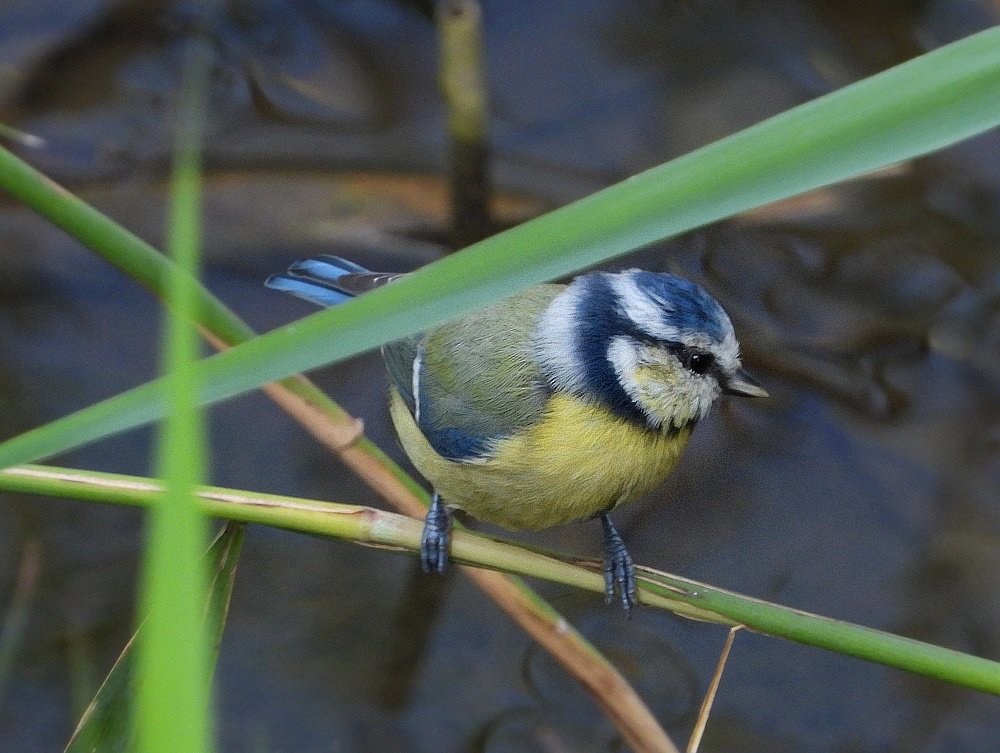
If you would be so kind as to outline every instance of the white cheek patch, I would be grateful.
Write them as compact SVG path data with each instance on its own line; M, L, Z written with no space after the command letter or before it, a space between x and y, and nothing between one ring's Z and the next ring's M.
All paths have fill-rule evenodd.
M711 407L721 394L721 388L715 378L702 376L694 377L692 385L688 395L688 401L692 418L700 420L707 415Z
M673 305L668 301L651 295L638 286L632 274L625 272L620 274L608 275L608 279L624 313L637 327L650 336L666 341L678 341L681 333L677 328L663 322L663 314L673 310Z
M546 310L540 316L534 343L536 359L543 372L548 375L557 389L577 393L582 391L586 383L585 367L583 361L575 351L578 313L584 288L579 282L574 282L553 299Z
M608 348L607 357L613 368L619 383L635 402L640 388L635 376L639 362L639 355L635 340L626 336L619 336L612 339Z
M717 381L711 376L696 375L687 371L678 363L675 370L676 379L668 381L669 365L660 358L643 358L643 346L628 336L620 336L612 339L607 352L607 358L612 365L621 386L654 426L683 427L693 420L699 420L705 416L721 391Z

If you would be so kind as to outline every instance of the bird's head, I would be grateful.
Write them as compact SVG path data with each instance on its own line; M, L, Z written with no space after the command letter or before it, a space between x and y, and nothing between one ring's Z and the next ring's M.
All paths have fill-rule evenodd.
M602 405L624 419L658 430L677 431L699 421L722 393L762 397L768 395L742 369L737 338L727 313L703 288L673 275L635 270L618 273L597 272L579 277L554 299L540 320L535 339L536 357L553 390L566 391Z

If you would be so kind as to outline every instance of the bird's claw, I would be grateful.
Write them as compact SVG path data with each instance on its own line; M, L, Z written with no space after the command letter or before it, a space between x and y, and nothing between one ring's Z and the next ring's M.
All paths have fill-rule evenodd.
M631 608L637 604L637 590L633 560L626 548L623 540L607 514L601 516L604 532L604 570L606 603L610 604L617 593L627 618L631 618Z
M439 495L434 494L431 505L426 516L421 543L420 557L422 570L429 573L442 573L446 568L450 548L451 514L441 501Z

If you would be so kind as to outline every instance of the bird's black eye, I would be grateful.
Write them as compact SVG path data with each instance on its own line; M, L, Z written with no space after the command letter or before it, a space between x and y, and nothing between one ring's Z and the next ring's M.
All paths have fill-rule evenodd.
M686 366L693 372L700 375L706 373L712 366L714 359L712 355L703 353L692 353Z
M673 352L684 367L694 373L700 375L704 374L710 370L714 363L714 356L709 353L699 352L693 351L682 345L677 345L672 348Z

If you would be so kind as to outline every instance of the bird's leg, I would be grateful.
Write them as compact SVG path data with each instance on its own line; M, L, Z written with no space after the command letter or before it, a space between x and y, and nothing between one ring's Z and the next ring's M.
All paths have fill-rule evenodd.
M450 533L452 525L451 513L443 504L439 494L434 493L426 517L422 536L420 558L423 571L438 573L444 572L448 559L450 544Z
M636 603L636 584L633 559L627 550L623 540L607 513L601 513L604 535L604 569L606 601L610 604L617 590L623 608L627 617L631 616L631 609Z

